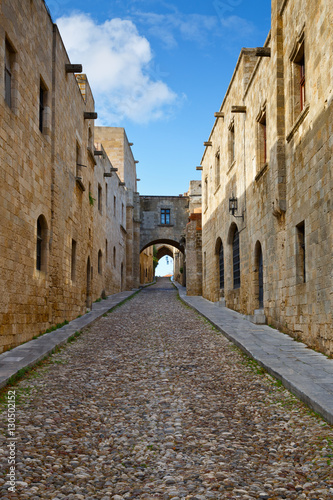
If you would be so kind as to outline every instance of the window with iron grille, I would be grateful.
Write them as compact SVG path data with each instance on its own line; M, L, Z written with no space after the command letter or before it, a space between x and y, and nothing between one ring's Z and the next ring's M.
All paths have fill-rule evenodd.
M76 249L77 245L75 240L73 238L72 240L72 244L71 263L71 280L74 281L75 281L76 277Z
M240 288L240 254L239 237L239 233L237 229L236 228L233 238L233 288L235 289Z
M163 209L165 208L161 209L160 223L164 225L169 225L170 223L170 209Z
M40 217L37 221L37 236L36 255L36 269L41 271L42 253L42 244L43 240L42 235L42 227L40 219Z
M220 285L220 289L224 289L224 256L223 245L222 242L220 247L219 254L219 271Z

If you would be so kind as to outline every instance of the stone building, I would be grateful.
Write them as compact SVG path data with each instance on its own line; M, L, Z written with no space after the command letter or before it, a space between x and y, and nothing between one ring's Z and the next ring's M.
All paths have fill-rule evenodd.
M333 231L332 217L333 77L332 55L333 51L333 11L331 2L324 0L271 0L271 30L263 47L242 49L234 73L220 109L215 115L215 121L202 160L203 208L203 296L214 302L224 297L227 306L250 316L253 321L266 319L267 323L284 331L329 354L333 354L333 296L332 253Z
M202 181L190 181L189 192L188 190L189 204L189 221L186 226L185 235L185 249L186 271L186 291L187 295L202 295L202 189ZM181 258L179 263L181 265Z
M109 147L95 146L94 101L87 79L79 66L71 64L56 25L52 21L43 0L2 0L0 7L0 234L0 352L28 340L55 324L70 320L85 312L97 298L135 285L133 267L138 266L133 255L133 242L139 240L135 211L135 162L124 158L117 163L119 178L108 157Z
M153 282L154 278L154 262L153 258L154 254L154 246L149 246L144 249L140 254L140 284L142 285L147 284Z

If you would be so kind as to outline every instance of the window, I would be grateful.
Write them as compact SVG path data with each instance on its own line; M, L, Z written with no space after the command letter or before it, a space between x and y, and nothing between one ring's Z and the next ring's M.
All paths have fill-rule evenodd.
M5 90L5 101L9 107L12 107L12 80L13 76L12 74L13 70L14 56L14 50L10 44L6 39L5 46L5 68L4 72Z
M40 219L40 217L37 221L37 239L36 258L36 268L37 270L41 270L42 254L42 246L43 242L42 233L42 227Z
M45 85L41 79L40 83L39 98L39 130L43 133L45 133L46 129L46 111L48 94L47 89Z
M36 271L42 271L46 272L47 264L47 225L45 217L42 215L38 217L37 224L36 247Z
M266 117L266 105L264 105L261 110L257 117L257 170L260 171L263 166L267 164L267 140Z
M296 278L298 284L306 282L306 259L305 236L305 222L303 221L296 226Z
M116 267L116 249L117 248L113 247L113 265L115 269Z
M78 142L76 142L76 177L82 179L82 171L81 162L82 164L81 157L81 148ZM89 194L91 191L91 186L89 183Z
M105 259L107 263L108 261L108 242L106 239L105 244Z
M98 209L102 214L102 188L100 184L98 186Z
M102 274L102 252L103 251L99 250L98 255L98 274Z
M304 110L306 102L306 63L304 45L304 31L298 38L297 42L295 44L292 52L290 57L292 65L291 72L292 70L292 93L291 97L292 105L292 118L293 122L297 119L298 115Z
M161 219L161 224L165 225L169 225L170 223L170 209L166 209L164 208L162 209L161 210L161 216L160 221Z
M215 156L215 184L216 190L220 185L220 151L218 151Z
M224 254L222 241L220 246L219 253L219 273L220 289L224 289Z
M108 205L108 185L109 184L105 183L105 196L106 208Z
M114 196L114 205L113 203L114 207L114 216L116 216L116 196Z
M93 137L92 130L89 124L88 131L88 147L92 152L93 150Z
M233 259L233 288L235 289L240 288L240 254L239 237L239 233L237 228L236 227L233 237L232 249Z
M232 120L229 127L229 152L229 164L232 165L235 160L235 134L234 121Z
M124 205L122 202L122 206L121 221L122 225L124 225Z
M204 206L206 210L208 207L208 176L205 177L204 186Z
M72 242L71 261L71 280L74 281L75 281L76 275L76 249L77 245L75 240L73 239L72 238Z

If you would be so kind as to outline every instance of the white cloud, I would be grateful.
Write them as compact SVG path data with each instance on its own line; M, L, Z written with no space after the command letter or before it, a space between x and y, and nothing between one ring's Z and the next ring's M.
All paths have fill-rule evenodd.
M184 14L174 8L174 12L167 14L160 14L136 11L133 15L134 19L146 26L147 26L150 34L162 40L169 49L178 46L177 39L179 34L182 39L204 45L209 42L213 34L218 36L218 18L214 16L195 14Z
M99 117L99 123L103 125L116 125L126 118L138 123L145 123L168 116L179 102L177 94L170 89L167 84L160 79L153 76L151 71L153 57L150 45L147 39L139 34L134 22L117 18L106 21L102 24L98 24L88 15L81 13L76 13L69 16L65 16L57 19L57 24L72 63L79 63L83 65L83 71L87 74L94 96Z

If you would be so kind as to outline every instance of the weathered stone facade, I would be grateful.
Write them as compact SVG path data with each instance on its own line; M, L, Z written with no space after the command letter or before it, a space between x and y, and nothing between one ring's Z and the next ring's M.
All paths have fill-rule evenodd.
M96 146L102 156L97 156L94 144L94 101L85 75L74 75L80 68L72 68L57 28L53 23L42 0L3 0L0 4L0 169L1 178L0 217L0 352L28 340L55 324L72 319L85 312L98 297L137 285L139 278L139 252L134 259L135 243L139 249L139 229L138 216L135 212L135 163L124 158L118 163L119 175L110 172L111 164L101 145ZM115 196L117 212L113 211ZM129 189L133 195L128 196Z
M140 218L141 222L140 237L140 251L153 244L163 243L171 245L183 252L184 238L184 232L188 219L189 199L185 194L180 196L140 196Z
M186 291L187 295L202 295L202 181L190 181L189 190L187 194L189 198L189 221L186 227L185 237L186 285Z
M242 49L236 68L208 141L202 161L203 209L203 296L214 302L224 295L227 306L248 315L265 314L268 323L329 354L333 354L333 328L332 225L333 72L332 63L333 35L333 12L331 3L324 0L272 0L271 29L263 49ZM238 206L233 216L229 210L229 198L237 198Z
M147 284L153 282L154 277L153 252L153 246L149 246L144 249L140 254L140 285Z

